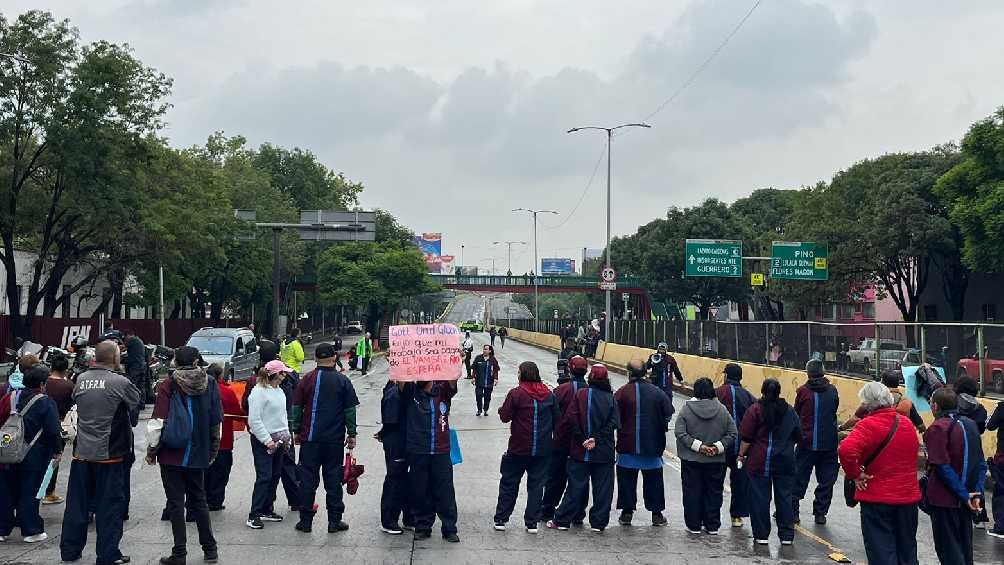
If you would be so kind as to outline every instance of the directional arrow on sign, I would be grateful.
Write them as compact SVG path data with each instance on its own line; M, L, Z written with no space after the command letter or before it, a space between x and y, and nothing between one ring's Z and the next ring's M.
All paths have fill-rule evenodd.
M689 259L689 261L692 265L695 261L695 258L692 254Z

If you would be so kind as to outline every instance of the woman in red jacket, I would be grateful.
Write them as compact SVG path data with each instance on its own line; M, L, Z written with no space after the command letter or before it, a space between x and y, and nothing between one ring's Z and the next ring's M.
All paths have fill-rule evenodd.
M861 506L861 526L868 563L872 565L909 565L918 563L916 537L918 522L918 503L921 497L917 478L918 436L910 420L896 411L894 398L886 386L879 382L870 382L858 393L867 414L838 447L839 460L847 478L855 481L857 488L854 496Z

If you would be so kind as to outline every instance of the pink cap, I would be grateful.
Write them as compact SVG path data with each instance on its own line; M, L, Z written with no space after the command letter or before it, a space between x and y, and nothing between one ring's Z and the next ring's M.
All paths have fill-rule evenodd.
M273 375L284 372L289 373L293 371L280 360L274 360L267 363L264 367L268 375Z

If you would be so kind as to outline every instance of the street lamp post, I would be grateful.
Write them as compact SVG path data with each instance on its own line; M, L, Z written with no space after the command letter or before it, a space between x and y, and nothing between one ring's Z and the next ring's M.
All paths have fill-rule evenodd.
M521 245L526 245L528 242L518 241L497 241L492 243L495 245L506 244L508 249L507 254L507 273L511 273L511 255L512 245L516 244Z
M615 130L631 127L651 128L649 124L641 123L628 123L612 127L589 126L572 128L566 133L573 133L586 130L601 130L606 132L607 136L607 193L606 228L605 265L608 269L612 266L610 245L611 235L611 157L612 135ZM610 322L612 313L611 290L605 290L605 304L606 314L604 320L604 339L609 340Z
M533 220L534 259L533 277L534 287L534 327L536 332L539 328L539 313L538 309L539 297L538 279L539 275L536 271L538 267L537 222L537 215L540 213L548 213L558 215L558 212L551 210L535 210L523 208L512 209L513 212L526 212L532 214Z

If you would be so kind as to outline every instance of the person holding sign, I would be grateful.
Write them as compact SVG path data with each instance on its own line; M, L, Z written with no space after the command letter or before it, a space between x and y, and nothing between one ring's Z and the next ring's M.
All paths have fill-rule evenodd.
M469 376L474 381L477 416L487 416L493 388L497 382L500 368L491 345L484 345L483 352L476 357L471 365L471 370Z
M406 446L411 503L415 524L415 539L429 539L436 514L440 517L442 537L448 542L455 543L460 541L457 532L457 520L458 516L453 477L449 417L451 399L457 394L457 381L420 381L407 384L402 394L408 403L406 423Z

